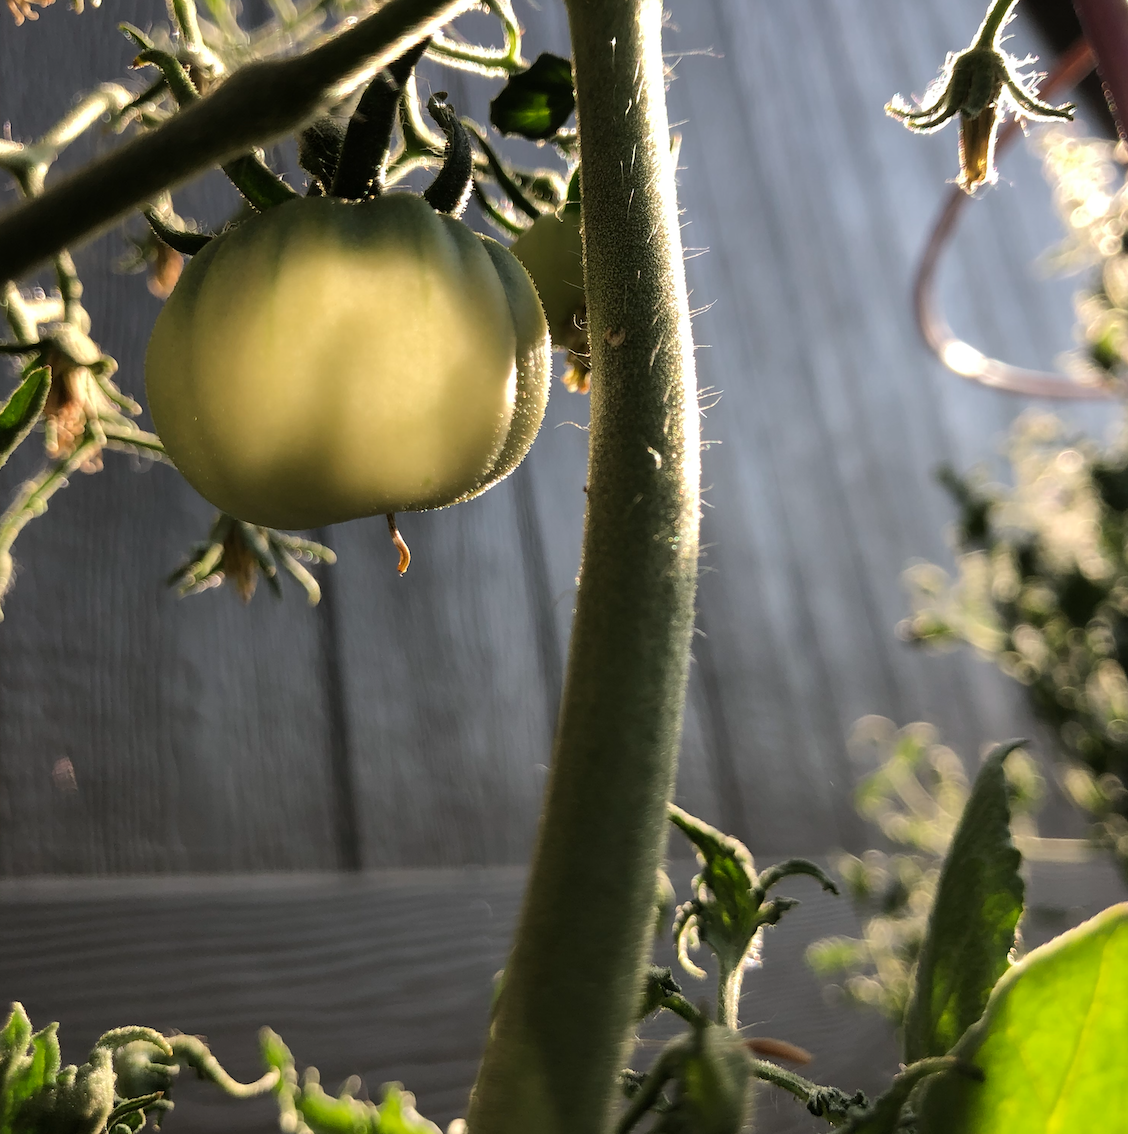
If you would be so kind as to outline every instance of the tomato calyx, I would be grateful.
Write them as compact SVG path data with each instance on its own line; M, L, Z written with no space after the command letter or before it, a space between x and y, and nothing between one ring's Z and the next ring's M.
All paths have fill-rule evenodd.
M437 211L456 217L461 216L471 195L473 168L473 155L468 135L454 110L446 102L446 92L436 92L428 101L428 111L447 137L447 143L442 166L438 174L422 196Z
M323 191L330 195L353 201L380 195L384 190L388 156L404 87L431 40L427 38L415 45L371 81L361 97L340 141L332 175L321 180Z
M331 565L336 562L336 555L330 548L320 543L247 523L221 512L214 521L205 540L194 545L187 560L165 580L182 597L201 593L231 581L240 599L246 604L253 597L260 577L265 580L277 597L281 597L279 567L289 574L304 590L310 605L317 605L321 595L320 586L305 565L316 563Z

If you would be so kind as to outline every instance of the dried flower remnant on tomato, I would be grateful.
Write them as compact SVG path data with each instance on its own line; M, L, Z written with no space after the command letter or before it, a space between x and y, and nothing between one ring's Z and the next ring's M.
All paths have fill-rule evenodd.
M956 183L970 195L982 184L995 184L994 152L998 129L1008 110L1017 118L1035 120L1072 119L1074 105L1054 106L1037 99L1034 75L1021 75L1018 70L1033 60L1018 60L1001 48L1000 36L1018 0L995 0L969 48L948 56L939 76L930 86L918 107L897 94L886 106L886 111L914 132L929 133L940 129L958 115L960 123L960 172Z
M50 459L64 459L70 456L82 439L88 421L98 419L104 409L110 408L108 400L99 388L96 380L89 368L76 362L59 349L52 347L45 356L45 361L52 371L52 382L43 411L45 430L45 450ZM81 471L88 473L100 472L102 465L100 450L95 450L82 464Z

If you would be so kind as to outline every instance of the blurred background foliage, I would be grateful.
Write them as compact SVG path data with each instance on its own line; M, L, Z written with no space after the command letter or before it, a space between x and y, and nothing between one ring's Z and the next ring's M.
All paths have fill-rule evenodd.
M1066 763L1059 776L1068 796L1092 817L1092 838L1112 851L1128 874L1128 435L1122 422L1118 439L1105 447L1074 433L1052 415L1032 411L1018 420L1005 447L1014 483L992 483L980 469L962 475L947 467L938 474L958 505L955 577L933 563L914 564L905 574L913 611L898 629L908 641L939 647L968 643L1025 687L1036 714L1048 725ZM1046 174L1069 235L1046 259L1055 269L1085 273L1076 299L1078 347L1061 362L1081 381L1111 385L1122 394L1128 377L1128 151L1123 144L1083 138L1069 130L1052 130L1040 139Z
M855 797L859 813L880 831L894 851L872 849L859 856L844 853L832 862L863 922L863 937L834 936L815 941L807 950L807 959L819 977L841 981L837 988L851 1004L875 1009L899 1025L911 994L913 971L926 935L927 924L944 858L970 793L970 779L958 754L940 742L935 727L920 721L899 729L887 718L872 716L857 721L850 743L856 757L878 768L860 784ZM1046 786L1034 760L1022 749L1013 752L1004 765L1010 794L1013 836L1026 857L1037 857L1046 840L1038 839L1035 816Z

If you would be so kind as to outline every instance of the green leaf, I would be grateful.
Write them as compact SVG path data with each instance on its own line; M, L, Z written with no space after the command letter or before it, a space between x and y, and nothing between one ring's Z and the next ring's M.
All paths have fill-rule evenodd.
M260 1049L264 1061L267 1067L276 1069L279 1073L283 1082L287 1081L294 1075L295 1069L294 1057L287 1046L278 1034L269 1028L264 1027L259 1033Z
M825 890L838 894L837 887L820 867L804 859L790 859L767 868L757 877L752 856L744 844L671 804L668 808L669 818L696 847L702 868L691 884L695 897L678 909L674 924L675 942L681 947L693 931L714 951L723 964L731 968L742 963L755 933L763 925L775 925L783 912L797 904L794 899L781 898L765 903L767 891L786 877L804 875L816 878Z
M56 1033L59 1024L52 1023L34 1035L30 1042L30 1051L18 1066L9 1065L9 1073L5 1080L3 1110L5 1114L17 1118L21 1105L54 1086L61 1061L61 1055Z
M994 748L981 769L952 840L943 866L905 1020L905 1060L909 1063L948 1052L967 1028L980 1018L995 981L1006 971L1023 902L1024 888L1019 872L1021 857L1010 839L1008 794L1003 766L1006 756L1023 742L1012 741Z
M0 1033L0 1134L11 1134L21 1106L27 1099L53 1083L59 1064L58 1044L54 1042L52 1062L52 1045L56 1024L33 1036L30 1020L21 1004L13 1003L9 1017Z
M22 1004L13 1001L8 1019L0 1032L0 1073L11 1064L13 1058L20 1058L24 1056L32 1035L32 1028L30 1020Z
M381 1130L381 1127L370 1121L369 1112L373 1109L371 1104L354 1099L350 1096L334 1097L325 1092L307 1070L295 1103L299 1114L309 1128L317 1134L364 1134L371 1129Z
M575 104L571 65L570 60L544 52L528 69L512 76L490 105L490 121L502 133L519 135L531 139L546 139L556 134L573 112Z
M51 381L51 373L49 367L32 367L27 368L20 384L0 410L0 468L4 465L12 453L24 439L38 420L46 401Z
M671 804L668 808L669 818L696 847L702 869L691 884L695 897L677 909L674 924L674 938L685 965L684 948L694 932L713 950L726 968L732 969L740 965L761 920L759 916L763 895L756 890L757 879L752 856L744 844Z
M1124 1134L1128 1129L1128 921L1128 903L1120 903L1034 951L1007 972L993 990L983 1017L961 1039L953 1053L985 1073L982 1084L946 1073L931 1083L920 1107L921 1134L1067 1134L1093 1131L1102 1134Z
M419 1115L414 1106L415 1099L413 1094L404 1091L399 1083L390 1083L383 1086L384 1095L383 1100L377 1108L378 1122L377 1130L382 1134L442 1134L438 1126Z

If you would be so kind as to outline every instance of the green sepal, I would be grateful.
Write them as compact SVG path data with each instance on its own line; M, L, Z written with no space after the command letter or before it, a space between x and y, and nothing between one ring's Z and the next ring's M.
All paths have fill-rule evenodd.
M948 1052L964 1032L981 1016L993 986L1009 965L1009 955L1014 946L1016 925L1023 909L1024 885L1019 873L1021 858L1011 839L1007 785L1003 765L1007 756L1024 742L1017 739L994 747L978 774L945 858L918 964L904 1025L904 1054L907 1063Z
M312 121L298 136L298 160L300 167L312 176L326 194L332 185L343 147L348 125L347 121L332 115L325 115Z
M188 256L196 255L214 238L213 234L193 232L167 223L154 209L147 209L144 213L145 219L156 236L175 251Z
M50 368L33 363L25 369L20 384L0 410L0 468L4 465L10 456L32 429L42 413L50 389L51 379ZM15 1015L14 1010L7 1023L12 1024ZM0 1045L3 1045L3 1034L0 1034Z
M577 163L569 179L566 194L565 207L574 207L579 208L581 205L581 165Z
M548 139L557 133L575 110L575 97L570 60L545 52L527 69L512 76L490 105L490 122L504 134L515 134L531 139Z
M25 1053L33 1032L31 1022L21 1003L13 1002L9 1017L0 1033L0 1071L4 1071L15 1057L22 1057Z
M663 1002L668 998L680 995L682 990L679 984L674 979L670 968L650 964L647 968L644 987L639 1007L636 1013L636 1019L640 1021L657 1011L663 1006Z
M374 1128L381 1134L442 1134L438 1126L419 1115L414 1106L415 1100L414 1095L403 1090L399 1083L390 1083L383 1086L384 1097L376 1110L377 1123Z

